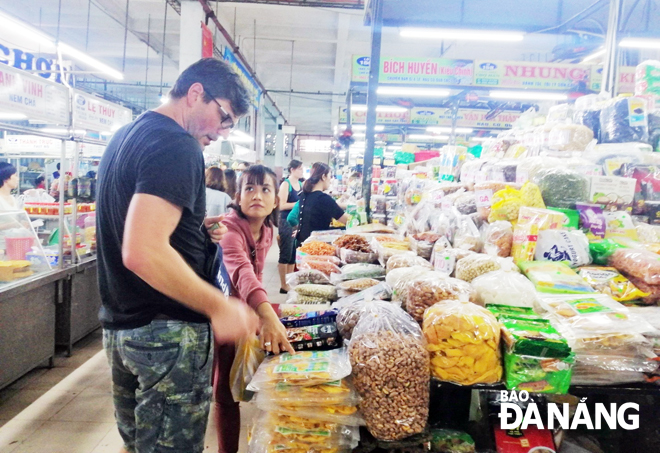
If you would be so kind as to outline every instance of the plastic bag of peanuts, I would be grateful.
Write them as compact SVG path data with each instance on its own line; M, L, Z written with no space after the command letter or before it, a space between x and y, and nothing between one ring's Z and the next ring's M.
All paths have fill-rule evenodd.
M431 306L424 315L423 332L428 343L427 348L431 355L431 371L433 376L441 380L464 385L472 385L478 383L494 383L500 381L502 374L501 356L499 347L501 326L493 314L484 308L470 302L450 300Z
M369 431L377 439L387 441L396 441L423 432L427 424L429 404L429 354L419 325L406 313L400 308L388 302L375 301L366 307L353 333L349 348L349 354L353 375L353 382L361 398L360 408Z
M430 272L408 282L405 288L405 307L407 312L412 316L414 320L421 324L424 316L425 310L438 302L449 300L458 300L464 298L476 301L476 293L472 287L464 281L458 279L447 277L439 272Z

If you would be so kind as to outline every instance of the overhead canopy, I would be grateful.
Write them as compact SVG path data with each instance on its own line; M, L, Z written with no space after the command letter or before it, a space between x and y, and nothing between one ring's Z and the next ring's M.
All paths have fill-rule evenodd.
M578 31L605 35L608 21L609 0L503 0L495 2L490 0L381 0L383 5L383 25L393 27L427 27L460 29L511 30L560 34L574 31ZM622 36L651 37L660 37L660 28L653 26L660 22L660 0L638 0L625 2L622 19ZM369 0L366 7L365 24L370 25L371 9L373 0Z

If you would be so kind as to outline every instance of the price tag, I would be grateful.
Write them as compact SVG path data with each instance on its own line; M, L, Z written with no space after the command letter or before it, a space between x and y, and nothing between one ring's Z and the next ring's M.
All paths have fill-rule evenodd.
M476 204L477 207L492 207L492 201L493 191L490 189L486 189L484 190L480 190L475 192Z
M528 172L523 170L523 171L518 170L516 176L516 183L521 184L523 184L528 181L529 177Z
M453 205L451 200L445 198L445 199L442 200L441 205L441 209L444 210L449 210L451 209Z

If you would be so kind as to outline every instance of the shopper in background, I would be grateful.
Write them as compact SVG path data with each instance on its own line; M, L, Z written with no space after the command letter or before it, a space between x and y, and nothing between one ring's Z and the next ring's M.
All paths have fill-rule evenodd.
M289 174L288 178L284 180L280 186L278 195L279 199L280 213L278 233L279 254L278 267L281 284L280 293L285 294L290 290L286 282L286 274L294 272L295 264L295 240L293 236L293 230L291 226L287 221L287 217L298 201L302 186L299 180L302 176L304 170L302 162L294 159L289 163L288 170Z
M349 217L330 195L324 193L330 188L331 182L330 167L323 163L316 163L311 176L303 185L303 192L300 198L299 205L299 230L296 238L299 244L303 242L310 236L313 231L320 231L328 229L333 219L345 224L349 221Z
M11 192L19 187L19 180L16 168L11 164L7 162L0 162L0 211L12 211L19 210L19 206L17 201L14 197Z
M226 214L228 207L232 200L226 192L226 186L224 173L219 167L210 167L205 171L206 194L206 215L209 217L214 217Z
M114 402L117 425L128 453L171 451L202 453L212 392L213 335L217 341L233 342L254 333L259 325L257 316L238 300L231 300L215 285L217 244L227 229L216 225L220 218L205 218L204 162L202 148L221 136L227 138L234 123L249 110L249 97L239 78L225 62L206 57L183 71L171 89L169 102L143 114L116 132L107 147L99 168L97 207L99 284L102 301L100 319L104 328L104 345L112 372Z
M53 180L55 180L59 179L60 175L61 164L57 162L56 167L56 171L53 172L52 175Z
M270 303L262 281L265 261L273 240L273 230L278 218L277 177L271 169L260 165L254 165L246 169L240 179L235 203L230 206L233 210L223 221L229 230L224 236L221 243L233 294L256 311L261 319L260 340L262 348L276 354L285 351L295 353L287 339L287 333L276 312ZM220 344L216 342L214 373L215 419L218 433L219 453L234 453L238 451L240 427L240 417L239 404L234 402L230 388L230 372L235 354L235 344L229 343Z
M45 190L46 189L45 182L45 176L43 173L36 178L34 183L35 187L35 189L41 189Z
M233 169L228 169L224 172L225 174L226 192L232 201L235 199L237 183L237 178L236 173Z

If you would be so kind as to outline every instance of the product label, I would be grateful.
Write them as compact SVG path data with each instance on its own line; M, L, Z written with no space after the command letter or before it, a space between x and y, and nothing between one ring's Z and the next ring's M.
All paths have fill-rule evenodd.
M632 97L628 98L629 120L630 127L643 127L647 126L647 117L646 110L645 101L639 98Z
M282 363L288 362L292 360L299 360L303 359L305 360L309 360L330 359L332 356L332 351L307 351L305 352L300 352L295 355L287 354L283 354L279 356L279 362Z
M529 180L529 176L528 171L517 169L516 178L516 183L518 184L522 184L528 181Z
M581 298L583 299L578 299L567 301L568 304L576 310L579 314L602 313L607 313L612 312L612 309L603 305L595 299L591 298Z
M479 190L475 192L476 202L477 207L492 207L492 199L493 193L492 189L486 189L484 190Z
M329 437L331 433L327 430L317 429L309 429L311 430L303 429L294 429L282 426L278 426L275 431L283 435L305 435L314 436Z
M274 374L291 373L300 374L309 373L328 372L330 368L330 362L317 362L309 363L305 362L297 364L285 364L279 365L274 368Z
M637 180L633 178L598 176L591 176L590 202L602 205L605 205L605 210L611 211L614 210L629 210L632 206Z
M445 274L449 275L454 271L456 261L454 256L447 251L440 252L435 257L433 264L436 270Z

